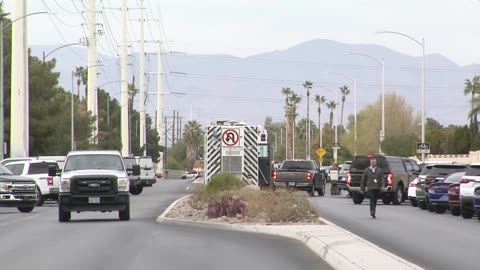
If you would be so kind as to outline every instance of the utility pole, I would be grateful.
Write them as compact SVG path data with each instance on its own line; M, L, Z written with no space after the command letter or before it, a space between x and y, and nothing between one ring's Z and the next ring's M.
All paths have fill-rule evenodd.
M88 10L87 8L88 19L87 23L88 27L88 36L87 40L88 56L87 75L88 77L87 88L87 110L92 112L92 116L96 118L98 117L97 106L97 60L96 19L96 0L89 0ZM97 118L94 123L94 130L91 135L92 137L91 143L95 145L97 144L98 124Z
M176 113L174 109L173 114L172 130L172 148L175 144L175 127L176 117Z
M167 154L168 144L167 146L168 140L167 141L168 135L168 128L167 128L168 126L167 117L164 118L165 128L164 145L164 163L168 162L167 161Z
M11 95L10 138L11 149L10 153L10 157L29 157L29 90L28 61L27 28L27 18L17 21L12 27L12 31L13 35L12 39L11 66ZM14 14L11 21L13 21L26 16L27 7L26 0L18 0L14 2Z
M128 58L127 45L127 0L123 0L121 9L122 13L122 32L121 55L121 119L121 133L122 151L122 155L126 157L130 155L129 126L129 103L127 75Z
M6 14L0 14L0 160L4 160L4 151L5 153L4 144L4 90L4 72L3 68L4 64L3 53L4 55L3 34L4 32L3 27L4 29L3 22L3 18Z
M179 123L178 126L177 141L180 141L182 138L182 116L181 118L178 111L177 114L177 115Z
M157 132L159 136L159 142L161 145L162 139L162 130L163 122L162 124L163 116L163 85L162 76L163 71L162 52L161 42L159 42L158 55L158 61L157 66L158 64L157 77L157 92L158 90L157 97L157 118L158 120L156 126ZM165 147L166 149L166 145L165 143Z
M144 0L140 0L140 8L141 12L140 25L140 98L139 100L140 104L139 108L140 112L140 133L139 137L140 141L140 147L146 146L146 123L145 100L145 59L145 47L144 24L145 21L144 16ZM144 156L146 156L146 150L144 150Z

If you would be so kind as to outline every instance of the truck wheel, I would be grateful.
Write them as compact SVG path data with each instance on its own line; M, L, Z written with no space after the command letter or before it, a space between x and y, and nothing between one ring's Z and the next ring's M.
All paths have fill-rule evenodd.
M44 204L45 198L41 193L41 191L38 186L36 186L37 200L36 206L42 206Z
M425 198L426 202L427 208L429 212L434 212L435 210L431 203L432 202L430 202L428 197Z
M66 222L70 221L71 217L71 213L72 212L64 211L62 206L59 202L58 209L58 214L59 222Z
M363 201L365 197L364 195L358 192L352 192L352 197L354 204L361 204Z
M418 201L418 205L421 210L427 210L427 206L425 201Z
M396 192L393 193L391 197L393 205L400 205L404 200L403 190L403 186L399 184L397 188Z
M129 202L128 202L125 207L125 210L123 211L119 211L119 218L120 220L125 221L130 220L130 207Z
M434 209L437 214L442 214L446 212L447 208L442 206L434 206Z
M475 212L463 206L461 206L461 214L464 219L471 219L473 217L474 213Z
M451 214L454 216L460 216L461 214L460 208L458 207L451 207Z
M133 195L137 195L141 194L143 190L143 186L138 186L130 188L130 193Z
M18 210L23 213L28 213L32 211L33 211L34 207L17 207Z
M383 204L385 205L389 205L392 201L392 197L390 196L388 196L384 195L382 199Z
M477 217L480 221L480 211L477 211Z
M410 201L412 207L418 207L418 201L417 203L416 199L411 198Z

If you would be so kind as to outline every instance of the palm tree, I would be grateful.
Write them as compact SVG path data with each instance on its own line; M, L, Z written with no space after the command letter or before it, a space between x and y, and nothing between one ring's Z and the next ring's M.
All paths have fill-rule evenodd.
M340 87L340 90L342 94L342 99L341 116L341 126L343 129L343 122L344 110L344 106L346 98L346 96L350 94L350 88L349 90L348 86L344 85L345 86Z
M475 98L475 94L480 94L480 77L477 75L475 75L472 80L467 79L465 82L464 95L472 94L471 95L471 110L469 114L469 117L472 125L475 125L475 130L477 130L477 121L478 123L477 117L479 110L480 110L477 98Z
M80 95L80 87L81 83L84 83L86 86L87 81L86 72L83 66L79 66L81 67L76 67L74 74L77 78L77 92L78 98Z
M286 143L287 150L287 154L286 159L289 159L287 158L292 156L291 155L293 149L291 145L293 143L292 136L293 128L293 124L291 120L292 107L290 106L289 99L293 92L290 88L282 88L281 92L285 97L285 107L284 107L286 119L287 131L286 138L287 136L287 145Z
M321 107L326 101L326 97L324 96L316 95L315 98L316 103L317 101L318 107L318 117L319 135L319 146L322 147L323 142L322 137L322 133L321 116Z
M330 111L330 120L329 124L331 129L333 129L333 112L336 108L337 105L335 101L331 101L327 103L327 106Z
M310 94L310 90L312 87L313 83L309 81L306 81L303 85L303 86L307 91L307 117L306 136L306 148L307 150L310 149L310 119L309 104ZM309 156L309 151L306 151L306 158L309 159L310 155Z
M196 159L198 154L198 149L202 142L202 133L201 124L194 120L195 121L190 121L185 125L184 132L184 140L186 147L187 154L186 159L186 167L188 171L192 170Z
M296 117L298 116L297 111L297 107L298 105L301 101L301 97L295 93L292 93L290 96L290 105L292 109L290 114L292 123L293 125L292 129L291 129L293 133L291 137L292 141L292 158L295 158L295 145L294 140L296 125Z

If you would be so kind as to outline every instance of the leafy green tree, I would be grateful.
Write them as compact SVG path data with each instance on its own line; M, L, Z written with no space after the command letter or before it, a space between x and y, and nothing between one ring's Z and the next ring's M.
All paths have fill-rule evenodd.
M387 155L407 157L416 156L416 144L418 137L414 134L406 134L408 135L396 136L387 136L382 143L382 151Z
M197 158L198 154L198 148L202 142L202 138L203 132L200 123L196 121L190 121L185 125L184 138L184 142L186 146L186 167L189 172L193 169L194 163Z
M470 145L470 141L469 130L468 126L464 126L462 127L457 127L454 131L452 141L452 149L451 147L452 154L467 154L469 153Z
M158 133L156 129L152 128L154 127L153 122L151 117L147 113L146 118L146 140L147 148L146 150L147 156L151 156L154 163L158 163L160 160L160 153L164 151L163 147L162 146L161 147L159 142L160 138Z

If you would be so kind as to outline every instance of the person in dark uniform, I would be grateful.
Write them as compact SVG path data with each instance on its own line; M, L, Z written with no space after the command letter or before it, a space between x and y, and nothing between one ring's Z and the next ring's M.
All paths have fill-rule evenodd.
M383 189L385 181L383 171L377 167L376 160L375 158L370 158L370 166L365 169L362 176L361 185L361 192L364 193L366 188L370 202L370 213L373 218L376 218L376 208L378 197L379 199L380 190Z

